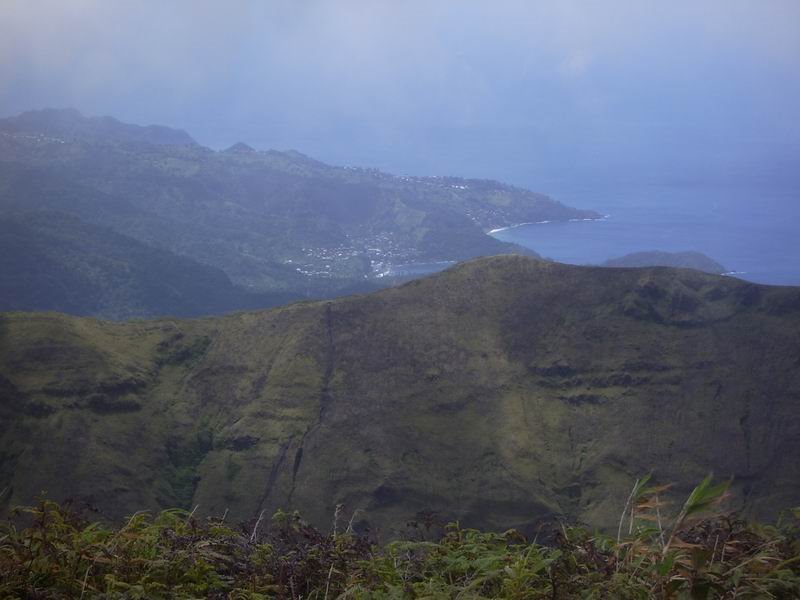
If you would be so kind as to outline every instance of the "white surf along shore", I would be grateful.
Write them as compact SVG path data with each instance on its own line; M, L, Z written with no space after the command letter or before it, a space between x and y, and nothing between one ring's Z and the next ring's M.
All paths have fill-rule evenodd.
M611 215L607 214L596 218L585 218L581 219L575 218L564 221L558 221L546 220L535 222L527 222L514 224L507 226L489 230L486 233L490 235L500 232L528 225L534 225L554 223L574 222L595 221L603 221L608 219Z

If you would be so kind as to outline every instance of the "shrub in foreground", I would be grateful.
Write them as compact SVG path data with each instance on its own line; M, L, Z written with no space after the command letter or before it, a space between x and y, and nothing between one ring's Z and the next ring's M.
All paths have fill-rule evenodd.
M37 506L21 509L31 524L19 530L12 520L3 524L0 541L0 597L43 598L317 598L550 598L800 598L800 537L796 510L789 521L770 526L750 523L718 509L728 485L713 485L710 478L701 483L669 519L666 487L648 487L646 478L636 482L623 510L616 535L603 535L575 527L559 526L547 545L526 539L517 532L487 533L450 524L438 541L396 541L379 547L348 528L337 532L338 511L332 532L325 534L305 523L297 514L277 513L269 526L262 526L261 519L233 529L219 519L200 520L183 510L167 510L154 517L144 513L135 514L117 529L86 521L69 506L42 500Z

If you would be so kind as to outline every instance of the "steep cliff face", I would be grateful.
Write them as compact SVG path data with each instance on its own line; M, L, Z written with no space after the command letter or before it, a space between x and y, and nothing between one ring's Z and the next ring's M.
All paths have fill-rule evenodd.
M797 503L800 489L800 289L771 288L691 271L664 269L611 269L575 267L508 256L466 262L441 274L373 294L203 320L112 323L47 314L8 313L0 320L0 489L9 486L1 506L30 501L39 490L88 500L109 516L118 517L137 509L200 504L199 512L243 518L281 508L298 508L314 522L328 523L338 502L387 536L423 509L481 527L533 527L538 520L561 514L599 526L612 524L635 477L652 470L658 480L688 486L712 470L719 477L734 476L738 500L765 515Z

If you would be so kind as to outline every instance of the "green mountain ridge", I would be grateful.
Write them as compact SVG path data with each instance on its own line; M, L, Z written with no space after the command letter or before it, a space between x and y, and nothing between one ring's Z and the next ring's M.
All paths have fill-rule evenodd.
M18 310L57 311L82 316L93 316L110 319L125 319L171 315L194 316L276 306L302 298L301 294L279 293L252 293L233 285L225 273L220 270L145 244L105 227L85 223L70 215L54 211L0 214L0 272L3 282L0 292L0 311Z
M607 260L600 266L611 267L643 267L662 266L680 268L690 268L713 274L722 274L728 272L727 268L706 255L696 251L670 252L654 250L630 253L624 256Z
M198 513L245 519L281 508L297 508L315 524L329 523L337 503L385 537L423 510L483 528L534 530L540 521L563 516L602 527L614 526L635 478L652 470L657 482L674 482L684 491L710 471L732 479L737 502L758 515L773 515L800 499L800 289L757 285L689 270L574 267L512 255L471 261L396 288L331 301L301 302L277 309L194 320L163 320L117 323L53 314L6 313L0 320L0 487L3 512L47 489L53 497L86 500L112 519L143 508L199 505Z
M42 109L28 111L17 116L2 120L2 130L12 133L37 135L63 144L67 140L119 141L124 142L172 145L192 145L196 144L193 138L185 131L157 125L141 126L123 123L112 117L85 117L76 109Z

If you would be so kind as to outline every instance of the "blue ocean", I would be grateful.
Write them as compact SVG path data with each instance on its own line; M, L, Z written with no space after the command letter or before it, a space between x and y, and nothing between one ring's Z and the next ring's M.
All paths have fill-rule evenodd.
M658 250L670 252L692 250L705 254L723 265L737 277L754 282L781 285L800 285L800 187L776 188L686 184L635 184L590 189L568 188L550 191L551 196L567 205L594 210L608 217L595 221L533 224L509 228L492 234L498 239L519 244L557 261L577 265L596 264L637 251Z

